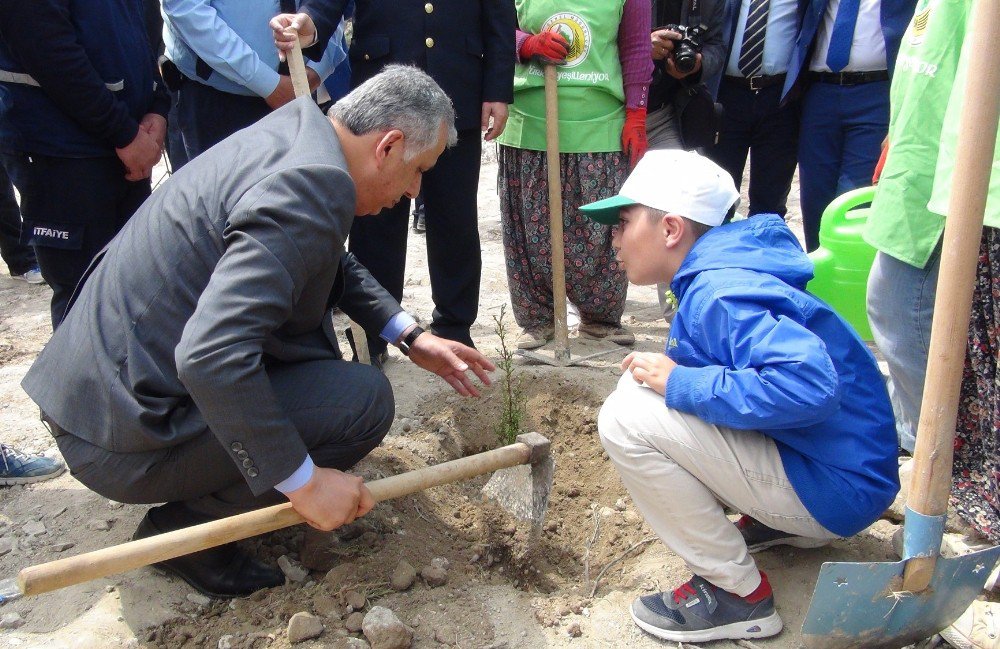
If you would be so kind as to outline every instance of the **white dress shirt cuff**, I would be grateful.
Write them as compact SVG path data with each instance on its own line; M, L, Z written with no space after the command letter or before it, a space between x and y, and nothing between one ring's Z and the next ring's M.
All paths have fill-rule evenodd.
M313 460L308 454L301 466L287 478L275 485L275 489L284 494L287 494L304 486L312 477L315 467Z
M412 316L404 311L402 311L393 316L383 329L380 335L381 338L390 344L396 345L405 330L412 325L418 323Z

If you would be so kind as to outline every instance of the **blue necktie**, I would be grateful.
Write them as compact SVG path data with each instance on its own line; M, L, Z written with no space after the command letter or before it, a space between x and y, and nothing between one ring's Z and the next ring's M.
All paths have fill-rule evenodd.
M849 62L850 54L857 18L859 11L860 0L841 0L837 12L834 22L826 62L831 71L839 72L845 68Z
M738 61L738 68L744 76L748 78L758 75L762 69L764 46L769 10L769 0L751 0L749 8Z

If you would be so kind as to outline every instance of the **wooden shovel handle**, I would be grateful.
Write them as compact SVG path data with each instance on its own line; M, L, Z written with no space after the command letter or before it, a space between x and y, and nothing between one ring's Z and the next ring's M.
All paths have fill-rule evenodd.
M291 50L287 51L286 57L294 93L296 98L310 95L311 92L306 71L300 40L296 37Z
M303 519L289 502L111 547L22 569L16 578L23 595L35 595L100 578L301 523ZM392 499L434 487L459 481L528 462L532 451L527 444L519 442L501 448L367 483L376 502Z
M565 275L565 250L563 227L562 192L560 166L558 92L558 83L556 65L551 63L542 63L544 70L544 81L548 199L550 222L550 237L554 323L555 356L557 360L569 360L569 347L567 317Z
M1000 3L993 0L977 0L968 22L970 42L968 81L966 88L954 91L964 93L955 166L942 247L927 369L916 442L914 467L907 504L913 511L930 516L946 515L952 479L953 443L967 341L967 335L983 220L993 161L1000 107L1000 69L995 63L1000 60ZM919 592L927 587L933 574L936 557L910 559L905 566L903 590Z

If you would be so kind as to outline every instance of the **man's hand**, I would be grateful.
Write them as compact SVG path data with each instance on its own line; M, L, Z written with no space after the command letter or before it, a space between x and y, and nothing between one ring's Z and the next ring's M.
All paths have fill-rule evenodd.
M144 115L140 122L140 129L145 130L157 143L162 148L166 139L167 121L163 116L155 113L149 113Z
M280 75L278 85L275 89L265 100L269 107L274 110L295 99L294 89L291 82L290 76L286 75Z
M508 104L502 102L484 102L482 105L481 120L481 130L485 132L484 141L492 141L502 133L505 127L509 112Z
M665 395L666 385L670 374L677 365L667 356L661 353L639 352L631 352L623 361L620 368L624 371L631 371L633 378L639 383L643 383L661 395Z
M310 480L300 488L286 494L294 509L314 528L325 531L329 531L349 523L369 512L374 505L373 497L361 478L333 469L316 467Z
M285 61L285 53L293 48L296 32L304 48L313 45L317 38L315 25L311 17L305 13L296 14L280 14L269 21L269 26L272 30L280 61Z
M485 386L492 383L487 373L495 370L494 364L476 350L457 342L435 336L429 332L425 332L416 338L410 348L409 355L410 359L421 368L439 375L461 395L478 397L479 393L467 373L470 369Z
M663 60L672 57L675 41L681 38L680 34L672 30L664 29L659 29L651 32L652 60Z
M161 155L161 146L147 130L140 125L136 135L131 143L125 147L116 149L116 153L126 169L126 180L134 182L150 177L152 169L159 160Z

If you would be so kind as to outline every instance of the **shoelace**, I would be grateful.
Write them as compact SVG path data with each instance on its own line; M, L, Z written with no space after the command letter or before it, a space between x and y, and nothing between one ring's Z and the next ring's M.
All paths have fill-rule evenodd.
M23 462L29 459L28 455L5 444L0 444L0 456L3 460L5 470L11 470L8 458L19 460Z
M688 581L673 591L672 595L674 603L678 604L692 596L696 596L697 593L691 584Z

